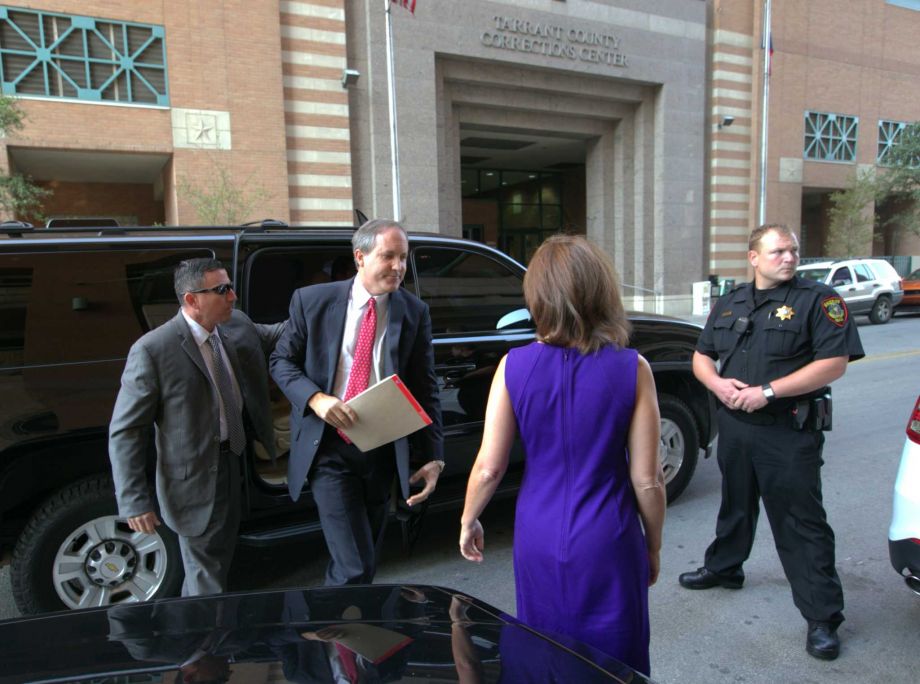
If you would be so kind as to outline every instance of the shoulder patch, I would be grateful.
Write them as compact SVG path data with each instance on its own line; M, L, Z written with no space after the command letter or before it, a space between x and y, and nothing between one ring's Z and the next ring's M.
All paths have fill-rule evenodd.
M848 311L846 306L841 297L835 295L824 298L821 303L822 310L827 319L838 327L843 327L846 323L848 319Z

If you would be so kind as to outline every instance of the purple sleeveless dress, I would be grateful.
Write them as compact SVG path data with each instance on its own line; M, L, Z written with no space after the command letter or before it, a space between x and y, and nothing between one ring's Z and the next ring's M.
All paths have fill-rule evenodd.
M595 647L645 674L649 674L648 558L628 469L627 436L634 409L638 352L608 346L591 355L536 342L509 352L504 374L525 451L525 474L517 502L513 549L518 619L538 629L568 635Z

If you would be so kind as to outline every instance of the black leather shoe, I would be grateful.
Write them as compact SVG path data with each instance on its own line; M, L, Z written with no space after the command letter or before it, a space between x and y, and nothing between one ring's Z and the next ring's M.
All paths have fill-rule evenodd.
M837 627L827 622L809 621L806 645L806 650L808 654L816 658L824 660L833 660L837 658L839 654L840 644L839 636L837 634Z
M696 571L684 573L679 576L679 584L685 588L696 590L701 590L708 589L719 586L730 589L741 589L743 584L743 580L726 578L718 575L710 571L704 567L700 567Z

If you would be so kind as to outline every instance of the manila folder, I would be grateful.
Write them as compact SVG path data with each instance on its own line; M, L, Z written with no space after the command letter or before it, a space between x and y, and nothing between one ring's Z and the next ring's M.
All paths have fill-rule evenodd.
M340 632L334 641L375 664L379 664L413 642L413 638L390 629L371 624L359 623L349 623L332 626Z
M365 452L404 437L432 423L431 419L398 376L394 374L368 388L347 402L357 415L357 420L353 426L343 431L347 436L361 451Z

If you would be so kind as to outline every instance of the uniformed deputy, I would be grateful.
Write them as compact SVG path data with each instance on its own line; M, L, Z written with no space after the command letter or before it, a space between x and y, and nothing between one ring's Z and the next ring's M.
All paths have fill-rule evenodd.
M820 473L824 435L831 423L830 383L843 375L848 362L864 356L855 323L850 320L845 303L831 287L795 277L799 242L786 226L773 224L754 229L750 235L748 259L754 271L754 281L740 286L716 302L701 336L693 360L694 375L718 398L718 461L722 475L722 499L716 527L716 537L705 553L705 566L679 576L680 585L690 589L707 589L718 586L740 590L744 579L742 567L752 548L761 497L771 526L780 559L792 590L794 602L808 623L806 651L814 657L831 660L839 654L838 626L843 620L843 592L835 566L834 535L823 508Z

